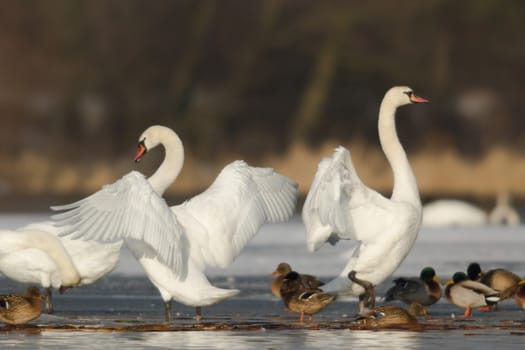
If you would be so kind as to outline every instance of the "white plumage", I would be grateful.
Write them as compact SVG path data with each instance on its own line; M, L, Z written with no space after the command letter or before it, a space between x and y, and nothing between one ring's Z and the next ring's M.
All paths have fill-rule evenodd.
M111 243L101 243L94 241L73 240L68 237L61 237L57 236L60 230L53 222L49 221L33 223L19 229L19 231L36 230L49 233L57 237L70 257L80 277L79 286L87 285L92 283L105 276L115 269L119 259L121 247L123 242L119 241Z
M160 126L152 126L141 135L136 161L147 151L162 143L166 153L164 161L154 174L148 179L137 173L133 172L89 197L71 205L53 208L67 211L58 215L59 225L71 225L72 229L64 232L85 239L110 240L124 239L132 252L142 265L153 284L157 286L166 305L166 318L169 319L169 301L173 299L187 305L199 307L209 305L237 294L238 290L222 289L212 286L204 274L205 266L227 267L240 253L244 247L264 223L284 221L293 215L297 198L297 184L269 168L258 168L249 166L243 161L235 161L224 168L210 187L202 193L179 205L169 208L161 196L168 186L177 178L183 165L184 153L181 141L171 129Z
M103 244L92 241L71 240L64 237L55 237L59 229L50 222L31 223L16 230L6 230L0 231L0 237L3 247L0 257L0 272L14 281L27 284L38 285L46 289L46 307L48 312L53 312L51 289L58 289L62 291L66 288L78 286L92 283L112 271L117 264L122 242Z
M351 239L361 242L340 275L321 288L326 292L341 294L360 295L365 291L361 286L351 282L348 277L348 273L353 270L359 279L371 282L374 286L382 282L393 273L406 256L415 242L421 221L421 205L416 180L404 151L398 139L395 127L395 112L398 106L411 103L428 101L415 95L410 87L394 87L386 93L380 108L378 127L382 147L394 173L394 189L390 199L367 187L360 179L353 165L349 151L343 147L338 147L332 156L323 159L320 163L304 205L302 215L306 230L307 247L311 251L315 251L327 241L334 243L341 239Z

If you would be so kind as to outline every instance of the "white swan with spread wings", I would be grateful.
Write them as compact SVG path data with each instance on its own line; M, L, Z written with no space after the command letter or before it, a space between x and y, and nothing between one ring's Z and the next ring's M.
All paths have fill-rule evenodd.
M205 266L227 267L239 255L244 247L264 223L285 221L293 215L297 198L297 184L270 168L251 167L243 161L235 161L225 167L206 191L177 206L169 207L161 196L172 182L177 178L183 166L184 156L183 145L177 134L167 127L151 126L139 137L139 150L134 160L139 161L146 152L160 145L165 147L165 159L155 173L148 179L138 172L131 172L121 179L86 198L70 205L52 208L66 211L55 216L57 224L72 227L63 233L78 237L107 241L123 239L144 268L151 281L159 290L166 306L166 320L170 319L170 303L172 299L187 305L197 307L197 316L200 317L200 307L210 305L237 294L238 290L223 289L213 286L204 274Z

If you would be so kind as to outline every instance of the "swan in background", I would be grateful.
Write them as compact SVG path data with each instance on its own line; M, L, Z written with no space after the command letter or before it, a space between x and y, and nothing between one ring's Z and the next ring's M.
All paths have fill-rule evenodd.
M77 286L81 280L79 273L74 264L71 258L58 238L51 234L42 230L27 228L19 231L7 230L0 231L0 272L7 277L20 283L33 284L37 284L46 289L46 306L47 312L52 313L53 309L51 297L51 288L60 289Z
M183 166L184 156L183 145L177 134L167 127L153 126L143 132L139 139L139 149L134 161L140 161L144 154L160 145L164 146L165 155L163 162L154 174L147 179L135 170L121 179L79 202L53 209L66 211L55 216L59 225L73 225L62 233L85 239L110 240L124 239L131 252L143 266L150 280L158 289L165 303L166 322L171 320L171 299L195 308L199 320L202 308L238 294L238 290L223 289L213 286L204 274L205 266L227 267L239 255L244 247L264 223L285 221L293 215L297 198L297 184L269 168L258 168L249 166L243 161L235 161L226 166L207 190L183 203L170 208L162 198L162 194L178 176Z
M512 202L510 193L506 192L500 192L497 197L495 208L489 213L488 220L490 224L506 224L510 226L519 226L521 222L520 216L517 210L512 206Z
M428 203L423 206L423 218L422 223L423 227L438 227L461 226L466 227L487 225L488 221L487 215L484 210L470 203L461 200L453 199L441 199Z
M468 202L456 199L442 199L427 203L423 207L423 219L422 223L423 227L449 227L453 226L464 227L481 226L489 224L499 225L500 224L506 224L510 226L516 226L520 224L520 216L516 209L512 206L509 192L500 192L497 197L495 206L489 214L482 209Z
M360 284L352 282L348 276L351 271L355 272L353 276L369 282L373 287L382 282L394 272L404 259L415 242L421 224L421 205L417 183L404 150L398 138L395 125L395 113L398 107L407 104L428 102L426 99L416 96L411 88L404 86L397 86L387 91L380 105L378 127L380 143L393 171L394 179L393 193L390 199L369 188L360 180L353 165L349 151L341 146L337 148L332 156L321 161L304 205L302 215L306 230L307 247L311 251L317 250L326 240L332 243L342 239L355 239L361 244L355 249L351 258L339 276L322 287L323 291L344 295L359 295L361 313L368 305L367 301L372 299Z

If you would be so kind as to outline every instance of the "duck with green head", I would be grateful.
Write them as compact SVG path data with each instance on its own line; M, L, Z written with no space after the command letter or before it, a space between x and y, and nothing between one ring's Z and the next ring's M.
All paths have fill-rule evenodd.
M467 274L470 280L481 282L495 290L499 291L499 295L500 301L510 298L514 296L520 282L521 278L512 272L502 268L498 268L483 272L478 262L472 262L467 268ZM481 310L490 311L491 309L491 304ZM498 311L498 303L494 303L494 309Z
M442 292L440 281L432 267L424 267L421 271L419 277L405 278L404 277L398 278L393 281L394 285L386 292L384 299L386 302L395 300L399 300L409 305L414 304L419 304L422 306L429 306L434 304L441 298ZM427 310L423 308L423 314L428 315Z
M472 308L477 307L481 307L494 304L500 300L499 296L499 292L482 283L476 281L470 280L466 274L462 272L456 272L451 280L448 281L445 290L445 296L450 302L457 306L464 307L465 309L464 317L468 317L472 316Z

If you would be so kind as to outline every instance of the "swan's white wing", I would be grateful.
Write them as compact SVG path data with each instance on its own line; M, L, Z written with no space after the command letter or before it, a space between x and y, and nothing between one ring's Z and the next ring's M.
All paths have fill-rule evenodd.
M180 252L180 247L182 236L182 229L166 202L153 189L145 177L137 172L131 172L112 184L106 185L100 190L92 195L72 204L52 207L56 211L65 211L52 217L63 228L59 235L63 236L70 235L71 239L81 238L85 240L112 241L122 240L134 240L144 242L156 253L160 260L169 266L177 273L181 273L182 259ZM152 250L145 246L144 254Z
M224 168L213 183L207 190L188 201L178 206L172 207L182 225L187 233L187 238L190 242L192 259L206 265L225 267L231 263L240 253L249 240L256 234L262 224L269 222L280 222L288 219L294 214L297 197L297 184L269 168L262 168L250 167L243 161L235 161Z
M304 204L302 213L303 221L306 227L307 246L310 251L316 250L326 241L335 242L339 239L351 239L360 240L368 238L360 235L363 231L359 229L360 225L368 220L368 225L374 225L377 218L384 222L389 222L393 213L388 210L390 206L389 200L379 194L362 183L355 170L348 150L343 147L338 147L332 156L322 159L319 166Z

